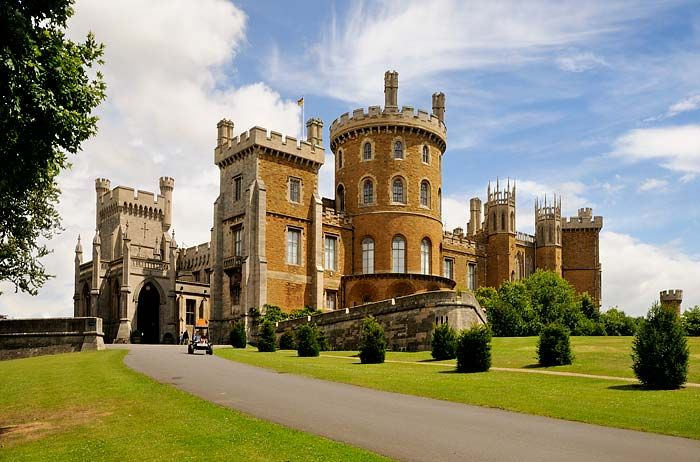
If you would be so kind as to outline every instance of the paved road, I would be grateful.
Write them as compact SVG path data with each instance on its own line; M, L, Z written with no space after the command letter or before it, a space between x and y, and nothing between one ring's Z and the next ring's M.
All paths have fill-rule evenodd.
M384 392L276 372L229 361L215 356L187 356L185 347L153 345L129 345L130 352L125 361L129 367L215 403L294 428L371 450L400 460L413 461L587 461L700 461L700 442L691 440L603 427L405 395Z

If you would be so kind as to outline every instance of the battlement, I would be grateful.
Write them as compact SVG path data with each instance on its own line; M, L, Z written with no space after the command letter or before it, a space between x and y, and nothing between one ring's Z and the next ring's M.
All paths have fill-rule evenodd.
M496 182L496 186L494 190L491 189L491 183L489 182L487 189L487 198L486 207L487 209L493 206L500 205L509 205L515 207L516 203L516 189L515 182L511 188L509 178L505 189L500 188L499 180L497 178Z
M551 220L561 220L561 197L557 197L555 193L553 200L548 203L546 194L543 202L541 202L536 197L535 206L535 221L537 222Z
M96 191L106 191L110 190L111 184L110 180L105 178L97 178L95 181L95 185Z
M443 244L450 244L470 251L475 254L479 250L483 251L484 249L475 241L466 236L463 232L459 233L447 231L443 231ZM460 230L462 228L456 228L456 230Z
M532 235L526 233L520 232L516 232L516 241L522 243L534 245L536 241L536 237Z
M269 132L264 128L256 126L249 130L236 136L226 140L226 142L215 149L215 164L221 166L222 164L233 160L237 154L255 146L269 149L283 153L321 165L324 163L324 149L321 145L316 145L304 140L298 141L295 137L285 136L281 132L271 131Z
M161 195L157 195L152 192L139 190L136 191L132 188L122 186L118 186L102 195L98 204L98 215L101 210L109 209L114 210L121 206L124 209L131 210L139 214L154 216L162 216L166 206L165 197Z
M603 216L594 216L584 217L578 216L576 217L569 217L562 220L562 229L565 230L588 229L601 229L603 226Z
M338 212L333 209L327 208L324 207L323 211L322 222L324 224L338 226L343 227L352 225L352 219L343 212Z
M208 267L210 262L210 242L206 242L201 244L183 249L180 250L181 265L182 269L195 269L203 267Z
M161 191L165 189L170 189L170 190L174 189L175 180L171 177L161 177L159 180L159 184Z
M682 302L683 290L679 289L674 289L672 290L665 290L660 292L660 300L662 304L665 302Z

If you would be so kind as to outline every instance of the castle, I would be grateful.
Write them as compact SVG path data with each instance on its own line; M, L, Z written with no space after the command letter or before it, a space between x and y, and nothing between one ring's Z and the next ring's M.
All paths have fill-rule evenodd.
M466 230L444 231L442 217L442 159L447 147L444 93L432 94L432 113L397 104L398 74L389 70L385 75L385 104L340 115L330 126L330 148L335 157L335 199L322 198L318 193L319 171L324 162L323 121L313 117L306 122L307 140L298 140L257 126L234 137L234 123L225 119L218 122L214 162L220 173L220 193L214 204L214 219L210 242L186 249L178 247L171 229L173 178L161 178L159 195L120 186L112 189L108 179L96 179L96 232L92 245L92 261L83 263L81 242L76 245L74 315L103 317L106 341L128 342L136 330L145 342L173 341L182 331L191 330L198 319L208 320L215 338L222 338L234 320L249 317L252 307L262 311L267 303L289 310L307 306L329 311L434 291L469 290L524 278L539 268L560 273L579 292L587 292L599 302L601 294L601 271L598 242L603 220L588 208L580 209L576 217L564 219L559 198L535 203L535 236L516 231L516 183L488 185L485 204L478 198L470 199L470 219Z

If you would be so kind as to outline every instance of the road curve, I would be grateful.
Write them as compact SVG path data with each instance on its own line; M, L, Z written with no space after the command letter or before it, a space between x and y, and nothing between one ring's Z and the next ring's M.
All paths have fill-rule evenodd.
M396 459L408 461L542 461L546 460L585 461L647 461L670 460L675 462L700 460L700 441L604 427L387 392L281 373L206 355L186 355L186 347L158 345L127 345L130 351L124 361L130 368L212 402L290 427L367 449Z

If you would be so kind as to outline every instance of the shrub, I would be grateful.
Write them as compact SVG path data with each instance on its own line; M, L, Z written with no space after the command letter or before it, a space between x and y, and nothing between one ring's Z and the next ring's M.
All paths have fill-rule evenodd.
M700 336L700 306L697 305L692 308L685 310L682 316L682 322L686 335L691 336Z
M330 343L329 339L325 332L325 331L319 329L318 336L318 340L319 346L321 351L329 351L331 350Z
M447 324L443 324L438 326L437 326L433 332L431 342L431 354L434 359L439 360L452 359L456 357L457 341L457 332Z
M279 343L279 348L282 350L293 350L297 348L296 344L295 335L293 331L288 329L281 335Z
M315 324L305 324L300 327L297 332L297 352L299 357L315 357L319 356L320 346L319 348L318 337L319 331Z
M678 316L673 312L663 308L656 304L650 310L646 318L642 323L633 341L632 349L633 369L635 374L642 384L650 388L661 389L675 389L680 387L686 380L688 368L689 352L687 341L683 334L683 330Z
M273 322L265 320L262 324L260 328L257 348L261 352L272 352L276 351L276 342L277 344L275 324Z
M359 350L360 359L362 364L384 363L385 358L386 341L383 328L379 324L374 317L370 316L363 319L361 331Z
M266 304L265 303L264 308L265 313L262 316L262 321L276 322L282 321L287 319L288 315L282 311L282 310L279 306Z
M543 366L551 366L571 364L573 357L570 346L569 331L565 326L556 323L552 323L544 327L540 334L537 349L539 364Z
M229 335L229 339L230 343L233 348L245 348L247 343L247 339L244 322L239 320L233 324L232 328Z
M457 372L484 372L488 371L491 365L491 332L489 328L485 326L476 326L472 328L461 332L458 339L457 352Z

